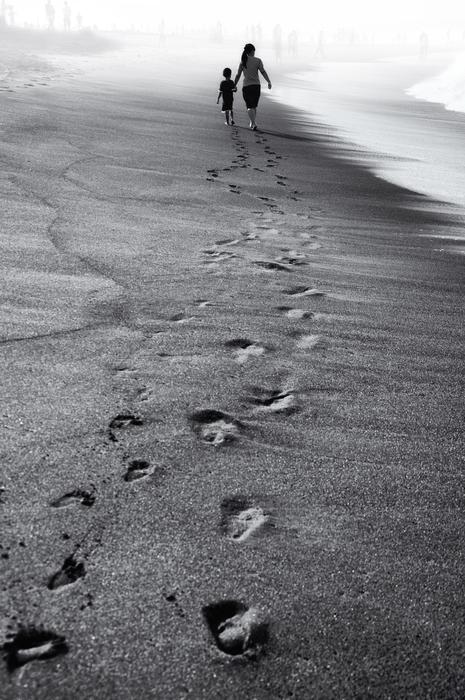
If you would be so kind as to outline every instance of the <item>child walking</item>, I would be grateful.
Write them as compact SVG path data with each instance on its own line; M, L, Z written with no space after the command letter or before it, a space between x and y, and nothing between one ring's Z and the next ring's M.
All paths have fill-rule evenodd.
M231 77L232 72L230 68L225 68L223 71L224 80L220 83L219 92L217 100L218 105L221 95L223 100L222 107L222 111L225 115L225 124L229 125L233 125L235 124L233 116L233 92L238 91L235 84Z

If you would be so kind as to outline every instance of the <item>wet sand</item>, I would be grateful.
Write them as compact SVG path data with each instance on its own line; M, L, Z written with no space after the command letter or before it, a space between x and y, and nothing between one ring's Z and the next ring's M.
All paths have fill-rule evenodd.
M238 97L237 128L227 129L216 112L210 87L187 72L161 79L122 66L114 76L91 75L2 97L2 333L1 620L6 659L0 668L0 683L6 698L107 698L460 697L464 696L462 390L462 259L420 234L458 231L464 224L425 200L386 183L356 165L337 158L337 142L317 128L309 136L283 107L262 100L259 132L250 132Z

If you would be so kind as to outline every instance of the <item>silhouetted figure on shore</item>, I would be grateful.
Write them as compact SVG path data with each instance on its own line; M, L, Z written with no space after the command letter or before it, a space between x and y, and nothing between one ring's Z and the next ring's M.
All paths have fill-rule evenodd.
M281 61L282 53L282 29L280 24L274 26L273 33L273 45L275 56L276 61L279 62Z
M222 25L220 21L218 21L215 28L214 35L214 41L219 44L223 43L223 29Z
M7 5L8 17L8 22L10 26L14 26L15 20L15 10L13 5L9 5L8 7Z
M160 46L164 46L166 42L165 22L166 21L162 18L159 24L158 31L158 42Z
M47 0L47 2L45 6L45 10L48 24L48 29L53 31L54 27L55 17L55 9L53 5L50 0Z
M429 46L429 39L427 33L423 31L420 35L419 40L419 58L422 60L426 59L428 54Z
M293 57L297 56L298 52L298 35L296 30L294 29L289 33L288 38L288 53Z
M82 16L78 11L78 13L76 16L76 22L78 30L81 30L82 28Z
M316 48L314 56L316 58L322 59L322 60L326 58L325 43L325 36L323 30L321 30L318 35L317 45Z
M67 1L64 2L63 10L63 14L64 30L66 31L70 31L71 27L71 9Z

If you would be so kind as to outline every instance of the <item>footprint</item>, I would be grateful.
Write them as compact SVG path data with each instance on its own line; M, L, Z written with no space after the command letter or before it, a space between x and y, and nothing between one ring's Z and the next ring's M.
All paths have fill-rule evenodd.
M248 539L251 535L262 527L269 519L261 507L252 504L245 498L240 496L236 496L231 498L225 498L221 505L221 522L222 528L228 538L236 542L241 543Z
M239 437L241 425L239 421L220 411L209 409L194 412L191 416L191 420L193 424L193 428L203 442L210 444L216 447L235 440Z
M60 570L50 577L47 586L49 590L57 590L57 589L71 584L82 578L86 575L84 564L76 561L73 555L66 558Z
M63 508L80 504L87 507L93 506L95 499L95 495L94 493L82 490L75 490L68 493L51 502L50 506L54 508Z
M298 286L287 290L283 290L283 293L290 296L300 297L309 296L325 296L325 293L315 288L311 288L303 286Z
M302 266L307 264L306 255L297 253L294 255L289 255L279 256L278 260L288 265L295 266ZM294 253L294 251L291 252Z
M119 414L113 418L109 425L110 430L127 428L132 425L142 425L142 420L138 417L132 414Z
M205 308L209 306L212 306L212 302L211 302L207 300L202 300L198 299L200 300L196 300L196 304L197 303L199 308Z
M314 314L312 312L308 312L302 309L285 306L279 306L277 310L284 312L287 317L294 320L298 320L310 318L314 317Z
M227 251L213 249L203 251L205 255L206 255L211 259L206 261L208 262L206 263L229 260L238 256L234 253Z
M292 272L289 268L284 265L280 263L269 261L253 261L252 264L256 266L267 270L274 271L281 271Z
M258 236L258 235L253 232L249 232L247 233L242 233L243 239L243 240L247 241L254 240L259 242L260 240Z
M298 407L297 400L294 393L290 391L273 390L271 391L257 387L253 389L255 395L251 397L250 401L254 404L260 407L260 409L268 412L279 413L290 415L298 411Z
M131 426L139 426L143 424L143 421L138 417L132 414L119 414L110 421L109 427L109 439L117 443L117 439L113 431L127 428Z
M229 246L236 245L241 242L240 241L239 239L223 239L218 241L217 242L216 240L215 245L225 245Z
M304 350L316 348L320 343L320 335L303 335L298 338L296 344L297 348Z
M181 323L186 323L190 321L195 320L194 317L186 317L184 313L180 312L180 313L175 314L169 318L169 321L178 323L183 324Z
M146 478L153 474L154 468L148 461L144 460L133 460L130 462L124 477L125 482L130 482Z
M235 351L235 361L239 364L243 364L251 357L257 357L262 355L266 352L264 347L254 342L247 339L233 339L233 340L226 342L226 347L231 348Z
M225 600L202 607L202 611L208 627L219 650L226 654L234 656L245 655L249 656L257 652L265 645L269 638L268 625L264 616L257 608L248 608L243 602L232 600Z
M31 628L24 628L19 630L12 640L3 644L3 649L6 654L6 661L8 670L12 672L16 669L34 660L43 660L67 653L69 649L64 636L59 636L53 632Z

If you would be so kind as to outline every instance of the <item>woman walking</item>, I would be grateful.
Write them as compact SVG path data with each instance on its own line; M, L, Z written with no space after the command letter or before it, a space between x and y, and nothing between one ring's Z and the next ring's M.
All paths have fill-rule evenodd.
M270 80L265 70L261 59L255 56L255 46L249 43L245 45L241 60L234 82L236 86L243 73L244 78L242 91L250 121L250 127L253 131L257 129L256 120L256 113L261 91L259 73L260 72L268 83L268 90L272 87Z

